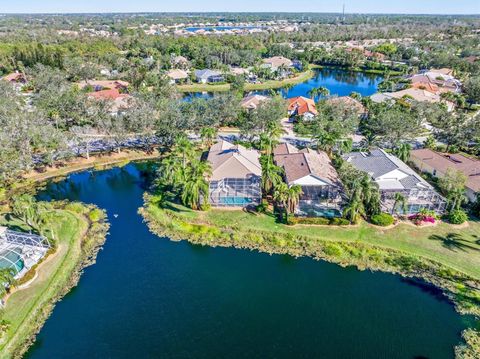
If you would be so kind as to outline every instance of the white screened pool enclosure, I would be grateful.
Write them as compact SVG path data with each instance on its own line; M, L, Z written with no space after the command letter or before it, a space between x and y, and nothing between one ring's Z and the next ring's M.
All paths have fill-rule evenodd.
M261 191L260 176L251 176L247 178L227 178L217 181L210 181L210 188L209 201L213 206L236 207L238 206L243 207L252 204L257 205L260 203L262 195Z
M5 227L0 226L0 269L9 268L13 270L15 279L21 278L25 273L42 259L50 248L51 246L47 238L38 235L13 231Z

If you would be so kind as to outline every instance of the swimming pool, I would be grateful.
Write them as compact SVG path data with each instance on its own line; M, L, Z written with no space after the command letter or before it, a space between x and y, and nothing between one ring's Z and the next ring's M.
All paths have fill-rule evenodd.
M21 271L24 267L24 262L21 256L22 250L21 248L11 248L0 252L0 269L10 268L14 269L17 273Z
M232 196L228 197L225 197L219 198L219 203L222 205L241 206L243 206L251 203L254 201L250 198L244 197L237 197Z

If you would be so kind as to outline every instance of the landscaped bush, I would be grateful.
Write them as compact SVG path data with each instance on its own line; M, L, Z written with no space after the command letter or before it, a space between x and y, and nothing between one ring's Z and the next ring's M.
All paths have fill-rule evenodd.
M420 225L424 223L430 223L434 224L437 218L437 216L434 211L425 209L421 209L419 213L412 215L408 216L408 219L412 221L415 225Z
M347 219L341 218L310 217L294 217L292 216L288 218L287 223L289 225L303 224L310 225L349 225L350 223Z
M452 210L448 215L448 219L450 223L455 224L461 224L467 221L468 220L468 216L465 211L464 211L460 209L458 210Z
M388 213L381 213L379 214L373 215L371 218L371 222L376 225L379 226L384 226L384 227L392 225L394 223L394 219L393 216Z
M264 200L262 200L260 204L256 207L257 212L262 213L266 213L268 208L268 201Z
M101 220L103 217L103 213L100 209L94 208L96 209L91 210L88 215L89 219L93 222L97 222Z

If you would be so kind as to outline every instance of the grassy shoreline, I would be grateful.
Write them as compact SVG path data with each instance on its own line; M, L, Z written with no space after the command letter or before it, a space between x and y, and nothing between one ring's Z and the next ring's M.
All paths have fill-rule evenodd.
M61 166L57 165L47 168L45 172L32 171L24 175L21 180L8 188L4 195L5 198L10 198L15 193L42 182L55 178L61 178L69 174L92 168L98 170L105 169L111 166L116 166L121 167L133 161L140 161L154 159L158 157L158 152L149 153L139 150L127 150L119 153L100 155L92 155L89 160L81 157L77 157ZM0 195L0 202L4 199Z
M246 83L244 89L246 91L262 90L275 89L281 88L287 85L294 85L305 81L313 77L314 73L310 68L294 77L283 80L270 80L262 83L256 84ZM193 84L189 85L177 85L177 90L180 92L225 92L230 90L231 88L230 84Z
M34 342L36 336L51 313L56 303L76 285L84 268L94 263L98 251L104 243L109 226L106 222L106 215L94 206L77 203L54 202L57 230L58 236L58 245L54 254L50 255L37 269L37 277L27 287L14 291L8 299L4 311L4 318L10 322L10 326L0 339L0 358L21 358ZM90 215L94 210L98 219Z
M409 233L406 225L389 229L375 228L362 224L356 227L325 228L305 226L294 228L276 223L269 216L252 214L241 211L227 211L213 210L208 214L188 210L181 206L168 204L167 209L161 209L157 204L156 196L145 195L145 206L139 210L151 231L160 236L167 236L175 240L185 240L196 244L254 250L274 254L287 254L295 257L308 256L318 260L323 260L345 266L355 266L361 270L383 271L421 279L442 289L445 294L454 304L458 313L480 317L480 274L473 268L477 262L477 249L473 250L472 269L466 266L463 271L456 269L457 265L448 265L445 259L439 256L437 261L425 255L423 250L416 251L400 242L396 248L381 239L387 237L395 238ZM466 343L456 347L457 357L474 358L480 353L480 334L471 328L463 333ZM454 229L441 227L411 228L420 234L414 240L419 241L422 237L436 232L443 233ZM478 233L480 225L476 222L473 228L467 229L468 233ZM377 241L368 241L364 238L373 234L379 236ZM269 227L259 224L263 221L269 222ZM442 244L431 241L441 248ZM354 237L346 241L345 237ZM236 216L238 221L232 221Z

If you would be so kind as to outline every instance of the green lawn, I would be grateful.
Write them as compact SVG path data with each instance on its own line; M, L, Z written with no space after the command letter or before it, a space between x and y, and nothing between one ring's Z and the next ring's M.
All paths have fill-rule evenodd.
M28 287L13 292L6 302L3 318L10 322L10 327L0 340L0 358L10 358L19 356L32 340L34 335L47 318L53 306L54 302L61 298L76 282L83 262L94 247L103 241L106 231L106 226L99 223L90 224L85 215L76 212L82 205L78 205L75 212L69 210L59 209L53 211L51 215L54 219L55 226L54 230L58 239L58 243L56 251L48 257L37 269L37 276ZM4 225L16 225L15 221L8 221L0 216L0 222ZM89 208L83 207L87 213Z
M316 239L349 242L361 242L377 246L403 251L437 261L445 265L480 280L480 223L471 221L467 227L461 228L444 223L429 227L417 227L407 224L402 224L390 229L375 227L363 222L357 226L338 227L334 226L309 226L305 225L289 226L279 223L272 216L261 214L253 214L238 210L223 210L213 209L207 212L194 211L176 204L171 206L175 215L182 217L187 221L210 224L218 227L265 231L276 233L290 233Z
M312 70L307 70L307 71L300 73L295 77L277 81L278 80L271 80L267 81L257 84L246 83L244 90L246 91L261 90L274 89L281 88L287 85L292 85L304 82L313 77L314 73ZM177 90L181 92L224 92L230 90L230 84L190 84L188 85L177 85Z

